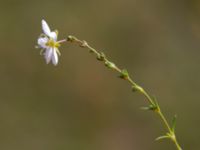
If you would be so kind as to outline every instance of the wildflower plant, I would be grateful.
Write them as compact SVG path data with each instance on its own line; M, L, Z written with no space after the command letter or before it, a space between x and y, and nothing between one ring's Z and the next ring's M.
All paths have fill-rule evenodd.
M165 134L156 138L156 140L169 139L173 142L177 150L182 150L182 149L177 139L175 131L176 123L176 115L173 117L171 125L170 125L162 111L160 106L156 99L149 94L146 90L135 82L131 77L126 69L120 69L116 64L109 60L103 52L98 51L94 48L89 45L86 41L82 40L79 39L74 36L70 35L66 39L59 41L57 41L58 31L53 31L52 33L48 25L45 20L42 20L42 28L43 32L38 39L38 48L41 48L41 54L43 54L47 64L51 62L55 65L59 64L58 63L58 55L61 55L58 49L59 48L61 43L66 42L66 41L70 43L75 44L82 48L88 49L90 53L94 54L95 55L97 60L102 62L106 67L118 73L120 78L128 82L131 86L132 91L141 93L146 99L148 104L148 106L142 108L143 110L147 110L152 111L158 115L163 125L166 130Z

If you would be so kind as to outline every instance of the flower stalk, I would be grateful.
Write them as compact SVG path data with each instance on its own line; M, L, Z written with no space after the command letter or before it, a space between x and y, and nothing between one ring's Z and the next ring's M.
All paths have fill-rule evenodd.
M158 103L154 98L150 96L147 91L137 84L129 75L128 71L124 69L121 69L114 64L113 62L108 59L107 59L106 55L102 52L97 51L97 50L89 45L86 41L82 40L80 40L74 36L68 36L67 41L72 42L70 43L79 44L77 45L83 48L87 48L89 51L90 52L95 54L97 59L98 60L103 62L105 66L119 73L120 75L119 77L127 81L131 84L132 90L132 91L136 91L140 92L143 96L145 96L149 104L149 106L142 108L145 110L150 110L156 113L160 118L163 123L164 127L166 128L167 132L166 134L157 138L156 140L167 139L171 139L171 140L174 144L176 146L177 150L182 150L182 149L177 140L175 132L175 125L176 117L174 117L174 119L172 123L172 128L169 124L166 118L162 112L160 107Z

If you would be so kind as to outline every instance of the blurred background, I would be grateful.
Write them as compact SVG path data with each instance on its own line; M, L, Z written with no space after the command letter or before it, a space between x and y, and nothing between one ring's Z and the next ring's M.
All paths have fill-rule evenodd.
M90 45L102 51L121 68L126 68L137 83L143 86L146 90L157 98L165 115L170 122L174 114L178 115L176 132L180 143L184 149L193 150L198 150L200 146L200 119L199 115L200 95L200 66L200 0L194 0L65 0L0 0L0 81L0 150L7 150L136 150L175 150L174 144L167 140L155 142L155 138L166 133L157 115L151 112L142 111L140 107L148 105L146 99L138 93L132 93L129 83L117 78L118 74L106 68L84 49L69 43L64 43L60 49L62 55L59 61L59 65L55 67L51 64L46 65L43 57L39 55L40 50L36 49L37 39L41 32L41 20L45 18L52 30L59 29L59 39L65 38L69 35L74 35L89 42Z

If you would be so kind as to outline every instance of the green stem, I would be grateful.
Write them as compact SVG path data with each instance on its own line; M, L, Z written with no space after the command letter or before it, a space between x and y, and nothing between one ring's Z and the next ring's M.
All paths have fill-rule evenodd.
M178 150L182 150L182 149L179 144L176 137L175 133L171 128L166 118L163 114L159 106L151 96L140 86L133 81L127 73L124 77L123 75L123 79L126 79L131 85L133 87L143 95L145 96L148 102L151 106L155 106L154 112L158 114L165 127L168 132L168 138L170 138L173 142ZM98 60L102 61L106 64L105 65L121 74L123 74L123 70L122 70L113 63L107 59L105 55L104 54L99 52L95 49L92 47L85 41L80 40L73 36L68 36L68 41L74 43L76 43L81 47L89 49L89 51L93 53L97 56Z

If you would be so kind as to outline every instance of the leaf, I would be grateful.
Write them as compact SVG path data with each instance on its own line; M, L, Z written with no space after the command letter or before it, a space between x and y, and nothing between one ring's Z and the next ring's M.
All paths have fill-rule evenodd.
M146 110L153 110L153 111L157 109L157 106L155 105L150 105L146 107L141 107L141 109Z
M129 74L127 70L125 69L124 68L121 72L121 73L119 77L123 79L127 79L129 76Z
M167 135L162 135L164 136L160 136L154 140L156 140L156 141L165 139L169 139L171 137Z
M172 131L175 132L176 122L177 118L177 114L176 116L175 114L172 120Z
M100 52L97 57L97 60L102 61L104 61L106 57L104 53L102 52Z
M132 91L134 92L138 91L138 88L136 86L132 86Z
M105 62L105 66L111 69L115 69L116 67L116 66L113 62L107 61Z
M152 98L155 106L156 105L158 108L159 106L159 105L156 97L154 96L152 96Z

